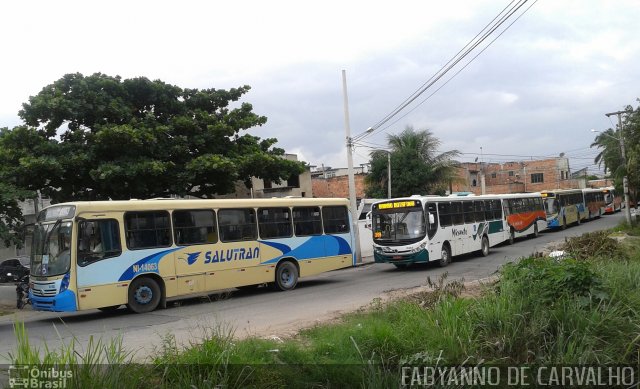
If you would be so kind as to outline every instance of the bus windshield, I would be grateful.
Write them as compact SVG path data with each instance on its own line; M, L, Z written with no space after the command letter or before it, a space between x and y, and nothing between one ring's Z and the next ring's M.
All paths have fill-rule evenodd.
M394 242L405 244L416 242L424 238L426 234L426 225L423 212L421 208L414 208L410 210L376 212L373 214L372 227L374 234L374 242L387 244Z
M545 198L544 201L545 208L547 215L551 215L557 213L559 210L558 203L556 199L554 198Z
M70 267L71 230L72 222L59 220L54 223L45 224L37 223L34 229L33 242L31 258L31 275L36 276L54 276L64 274L68 271Z

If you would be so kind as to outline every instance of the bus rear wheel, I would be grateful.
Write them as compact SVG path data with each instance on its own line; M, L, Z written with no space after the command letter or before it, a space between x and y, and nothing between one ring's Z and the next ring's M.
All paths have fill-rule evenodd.
M292 289L296 286L298 279L298 272L297 267L290 261L280 262L276 269L275 284L275 289L282 291L287 291Z
M438 260L438 264L440 267L444 267L448 265L451 261L451 251L450 247L446 244L445 243L442 247L441 252L441 258L442 259Z
M513 245L515 242L515 233L513 228L510 228L509 238L508 241L509 245Z
M156 309L161 299L161 290L157 282L151 278L147 277L139 277L134 280L129 287L128 298L128 306L130 310L136 313L145 313L150 312Z
M490 248L489 247L489 241L487 236L483 236L482 238L481 245L481 254L484 258L485 257L489 255Z

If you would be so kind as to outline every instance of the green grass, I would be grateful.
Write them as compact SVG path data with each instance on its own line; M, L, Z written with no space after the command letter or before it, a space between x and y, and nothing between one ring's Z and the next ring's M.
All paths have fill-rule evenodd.
M209 329L207 340L179 351L173 336L166 336L151 366L135 366L118 341L107 344L92 340L85 350L79 350L75 341L58 351L33 349L22 325L15 324L19 348L11 357L14 363L43 364L80 364L73 387L148 387L151 382L153 386L168 388L181 387L200 388L221 386L226 388L255 387L281 388L309 387L320 388L345 387L380 388L397 386L400 365L551 364L640 364L640 253L634 240L628 240L623 256L587 258L582 250L578 258L559 261L548 258L529 258L502 267L499 281L478 298L461 297L461 283L446 283L443 277L435 283L428 280L434 291L385 304L376 299L367 309L345 315L338 324L322 325L301 331L295 338L280 340L250 339L236 340L232 329L223 327ZM113 361L125 367L110 370L98 369L103 361Z

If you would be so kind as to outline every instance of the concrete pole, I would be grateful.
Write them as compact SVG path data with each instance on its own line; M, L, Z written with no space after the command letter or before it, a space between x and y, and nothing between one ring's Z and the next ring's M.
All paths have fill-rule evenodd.
M348 177L349 195L352 226L352 229L355 242L354 243L356 263L362 263L358 225L358 217L356 200L355 179L353 165L353 140L350 134L350 123L348 105L348 99L346 77L346 71L342 69L343 95L345 132L346 134L346 141L348 165Z
M387 151L388 159L388 198L390 199L392 198L391 189L391 161L390 157L391 153L390 151Z
M625 170L625 174L623 178L623 189L625 201L625 217L627 222L631 227L632 221L630 211L630 201L628 181L627 170L627 165L625 149L624 142L622 122L621 115L624 113L630 113L627 111L618 111L616 112L604 114L608 117L612 115L618 115L618 126L620 133L618 138L620 145L622 159Z

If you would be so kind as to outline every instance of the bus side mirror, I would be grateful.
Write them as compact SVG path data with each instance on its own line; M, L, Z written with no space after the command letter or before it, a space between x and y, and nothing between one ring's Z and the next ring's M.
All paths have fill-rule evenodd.
M435 218L433 214L429 212L428 217L429 224L434 224L435 222Z
M370 229L372 229L372 222L371 215L371 211L368 211L366 215L365 228Z

